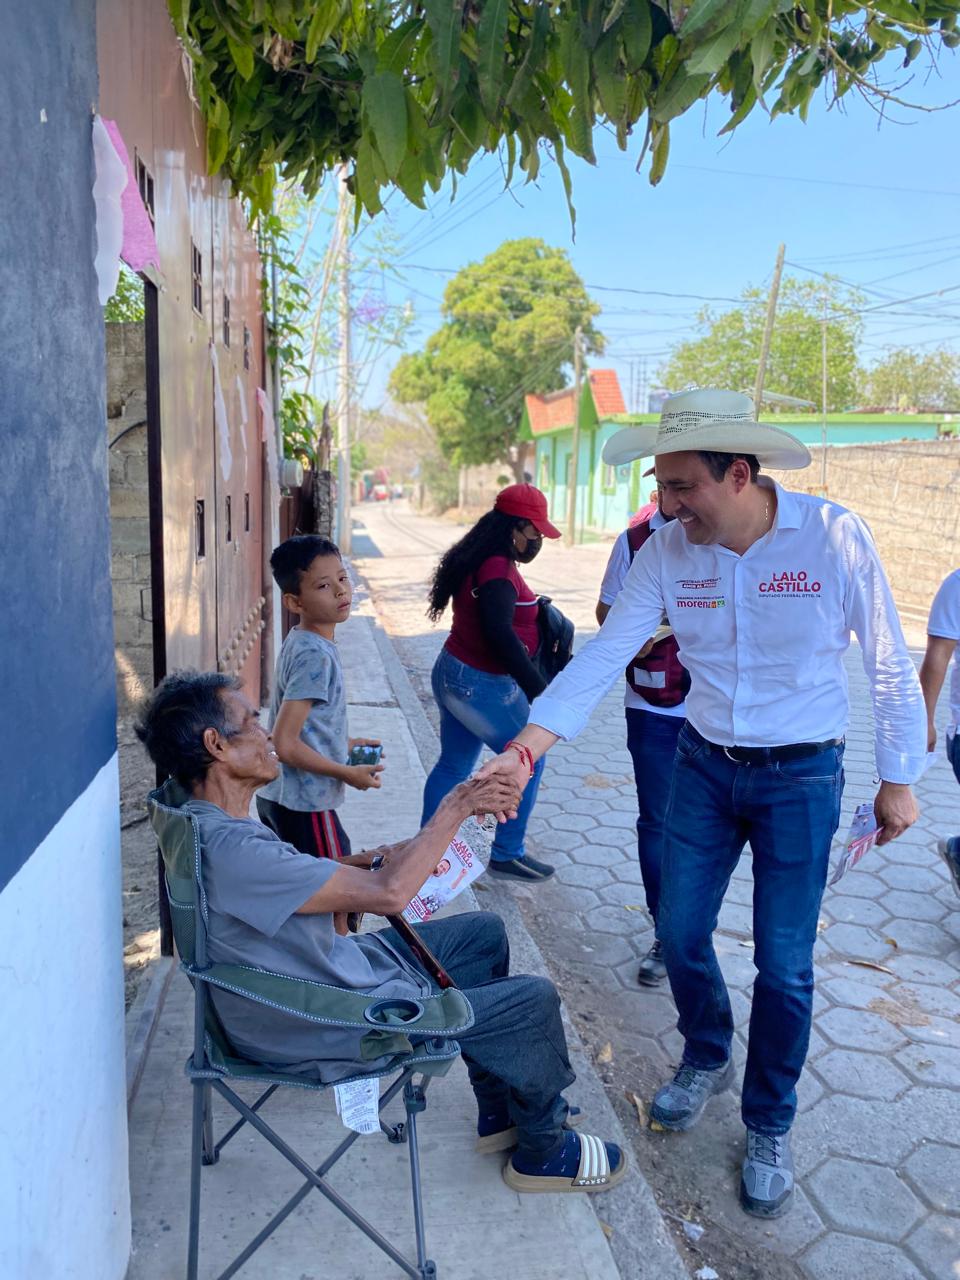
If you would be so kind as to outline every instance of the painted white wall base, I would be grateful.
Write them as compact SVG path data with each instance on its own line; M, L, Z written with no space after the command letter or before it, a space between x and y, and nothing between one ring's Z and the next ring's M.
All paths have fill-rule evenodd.
M122 914L117 755L113 755L0 895L0 1004L3 1047L0 1072L0 1276L14 1280L121 1280L126 1270L130 1244L125 1075Z

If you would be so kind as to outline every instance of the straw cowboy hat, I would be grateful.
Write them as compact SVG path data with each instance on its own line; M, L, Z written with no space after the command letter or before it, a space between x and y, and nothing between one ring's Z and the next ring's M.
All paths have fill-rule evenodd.
M670 397L663 402L659 424L624 428L611 437L602 448L602 459L607 465L620 466L639 458L685 451L707 451L754 455L762 465L780 469L799 469L809 465L811 458L806 446L783 429L757 422L753 399L746 394L710 388L697 388Z

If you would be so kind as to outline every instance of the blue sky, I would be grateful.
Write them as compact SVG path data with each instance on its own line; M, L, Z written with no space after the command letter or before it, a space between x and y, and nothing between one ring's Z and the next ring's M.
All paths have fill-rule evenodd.
M888 345L960 347L960 288L942 297L890 303L960 284L960 107L931 114L894 109L884 122L859 98L849 94L842 109L826 110L822 99L813 106L807 124L794 117L769 118L758 108L731 137L716 137L727 117L726 103L718 98L693 110L672 126L670 162L661 185L651 189L644 171L634 171L641 139L621 154L609 133L596 131L597 167L572 162L577 224L574 242L557 167L546 164L538 184L503 193L498 159L484 157L460 183L453 204L445 192L423 213L393 195L383 216L400 239L400 281L359 281L360 287L398 307L411 303L417 318L406 345L413 350L439 325L442 289L453 271L490 253L504 240L534 235L564 249L604 310L597 323L609 340L601 365L616 367L628 401L645 365L648 381L670 344L694 334L698 297L736 298L745 286L769 282L779 242L785 242L787 263L835 274L871 290L869 303L880 308L867 316L862 358L869 364ZM960 94L960 59L942 57L943 79L915 77L903 95L932 105ZM391 349L357 372L363 405L380 405L397 352ZM787 265L788 274L805 275L797 266ZM354 348L363 356L362 332Z

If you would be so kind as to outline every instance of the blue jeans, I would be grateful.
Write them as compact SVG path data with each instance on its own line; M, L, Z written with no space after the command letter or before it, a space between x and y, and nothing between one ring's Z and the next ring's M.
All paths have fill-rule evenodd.
M647 907L653 920L656 933L659 907L662 851L666 813L678 737L684 722L683 717L662 714L628 706L625 711L627 727L627 745L633 761L638 801L637 831L639 860Z
M755 980L742 1094L742 1117L749 1129L778 1136L790 1129L796 1109L796 1085L807 1053L812 1012L814 946L820 904L826 880L831 840L838 825L843 784L842 744L805 758L758 765L736 764L687 725L681 730L668 808L663 857L659 933L685 1045L682 1062L699 1069L716 1069L729 1059L733 1032L732 1009L711 939L730 878L748 839L753 851L754 893L753 912Z
M518 1130L518 1145L522 1154L546 1162L561 1148L568 1106L561 1092L576 1079L569 1062L557 991L548 979L532 976L509 976L509 948L503 921L493 913L472 912L416 926L418 932L466 996L474 1014L474 1026L457 1036L481 1115L507 1111ZM395 932L390 928L381 934L418 968L419 964Z
M474 770L484 744L498 753L527 723L530 703L512 677L482 672L459 661L444 649L440 653L432 672L432 687L440 712L441 755L425 783L421 826L431 818L442 800L454 787L468 778ZM498 825L491 852L492 861L507 861L523 856L526 827L538 792L544 762L541 757L523 794L516 819Z
M958 783L960 783L960 727L956 732L951 735L947 735L945 740L946 754L948 761L951 765Z

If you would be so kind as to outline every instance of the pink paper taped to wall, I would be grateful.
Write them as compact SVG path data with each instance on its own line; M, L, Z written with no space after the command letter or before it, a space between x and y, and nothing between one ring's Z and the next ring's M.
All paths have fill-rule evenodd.
M153 227L141 197L136 179L126 147L116 121L104 119L103 123L114 146L127 171L128 180L121 196L121 205L123 217L123 241L120 255L132 270L139 271L149 264L160 268L160 260Z

